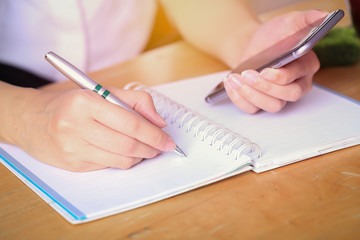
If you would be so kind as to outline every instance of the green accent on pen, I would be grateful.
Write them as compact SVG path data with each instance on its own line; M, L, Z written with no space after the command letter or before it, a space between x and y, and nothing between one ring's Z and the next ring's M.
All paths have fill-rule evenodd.
M103 98L106 99L106 97L111 93L107 90L106 89L102 95Z
M103 87L99 84L92 90L97 93L98 93L98 91Z

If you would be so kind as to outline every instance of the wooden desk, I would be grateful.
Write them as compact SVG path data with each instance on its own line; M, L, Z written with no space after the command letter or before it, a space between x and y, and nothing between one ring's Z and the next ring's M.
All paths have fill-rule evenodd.
M85 224L74 226L67 222L3 166L0 164L0 239L174 239L282 239L354 239L360 237L360 145L335 152L260 174L249 172L222 181L154 204ZM214 72L226 69L221 63L200 52L183 42L178 42L167 46L154 50L132 60L92 74L92 77L106 85L122 86L129 81L141 81L151 85ZM360 101L360 64L350 67L322 69L315 77L315 81ZM57 89L75 87L69 82L51 85L48 89Z

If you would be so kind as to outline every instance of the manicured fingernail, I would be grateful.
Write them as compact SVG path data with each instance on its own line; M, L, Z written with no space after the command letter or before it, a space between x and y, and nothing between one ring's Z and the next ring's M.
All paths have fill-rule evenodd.
M258 74L252 71L246 71L242 72L241 76L244 80L246 82L251 85L257 82L258 80Z
M241 81L241 76L237 74L233 74L229 75L226 79L225 77L224 83L227 87L228 89L232 90L237 89L243 85Z
M276 71L275 69L267 68L263 70L260 74L261 77L269 81L275 81L276 79Z
M321 11L322 15L323 17L324 15L324 17L328 15L330 13L327 11Z
M161 122L164 127L167 126L167 123L159 113L157 113L157 117L160 122Z
M167 142L166 143L164 147L164 151L173 151L175 149L176 145L174 141L171 137L169 137Z

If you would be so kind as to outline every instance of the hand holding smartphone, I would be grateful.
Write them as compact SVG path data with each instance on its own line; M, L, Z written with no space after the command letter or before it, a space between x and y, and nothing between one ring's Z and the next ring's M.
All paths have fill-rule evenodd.
M248 69L254 69L259 72L266 68L279 68L301 57L311 50L315 44L327 34L329 30L335 26L344 16L344 12L340 9L330 13L325 17L302 29L280 41L243 62L229 73L240 73ZM206 96L205 101L208 103L215 103L227 97L226 91L222 82L221 82Z

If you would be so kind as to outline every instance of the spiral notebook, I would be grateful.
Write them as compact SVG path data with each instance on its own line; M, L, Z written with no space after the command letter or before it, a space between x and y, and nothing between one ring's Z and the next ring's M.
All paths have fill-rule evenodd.
M169 124L165 129L189 157L184 158L172 152L162 154L152 159L148 159L128 170L108 169L83 173L74 173L46 165L34 159L17 147L0 143L0 161L51 206L70 222L74 224L90 221L146 205L250 170L261 172L336 150L360 144L360 103L315 85L313 90L298 102L288 104L281 112L274 114L262 112L252 115L245 114L232 105L228 99L211 107L204 102L204 96L228 73L223 72L149 88L135 83L127 87L148 91L152 94L157 109Z

